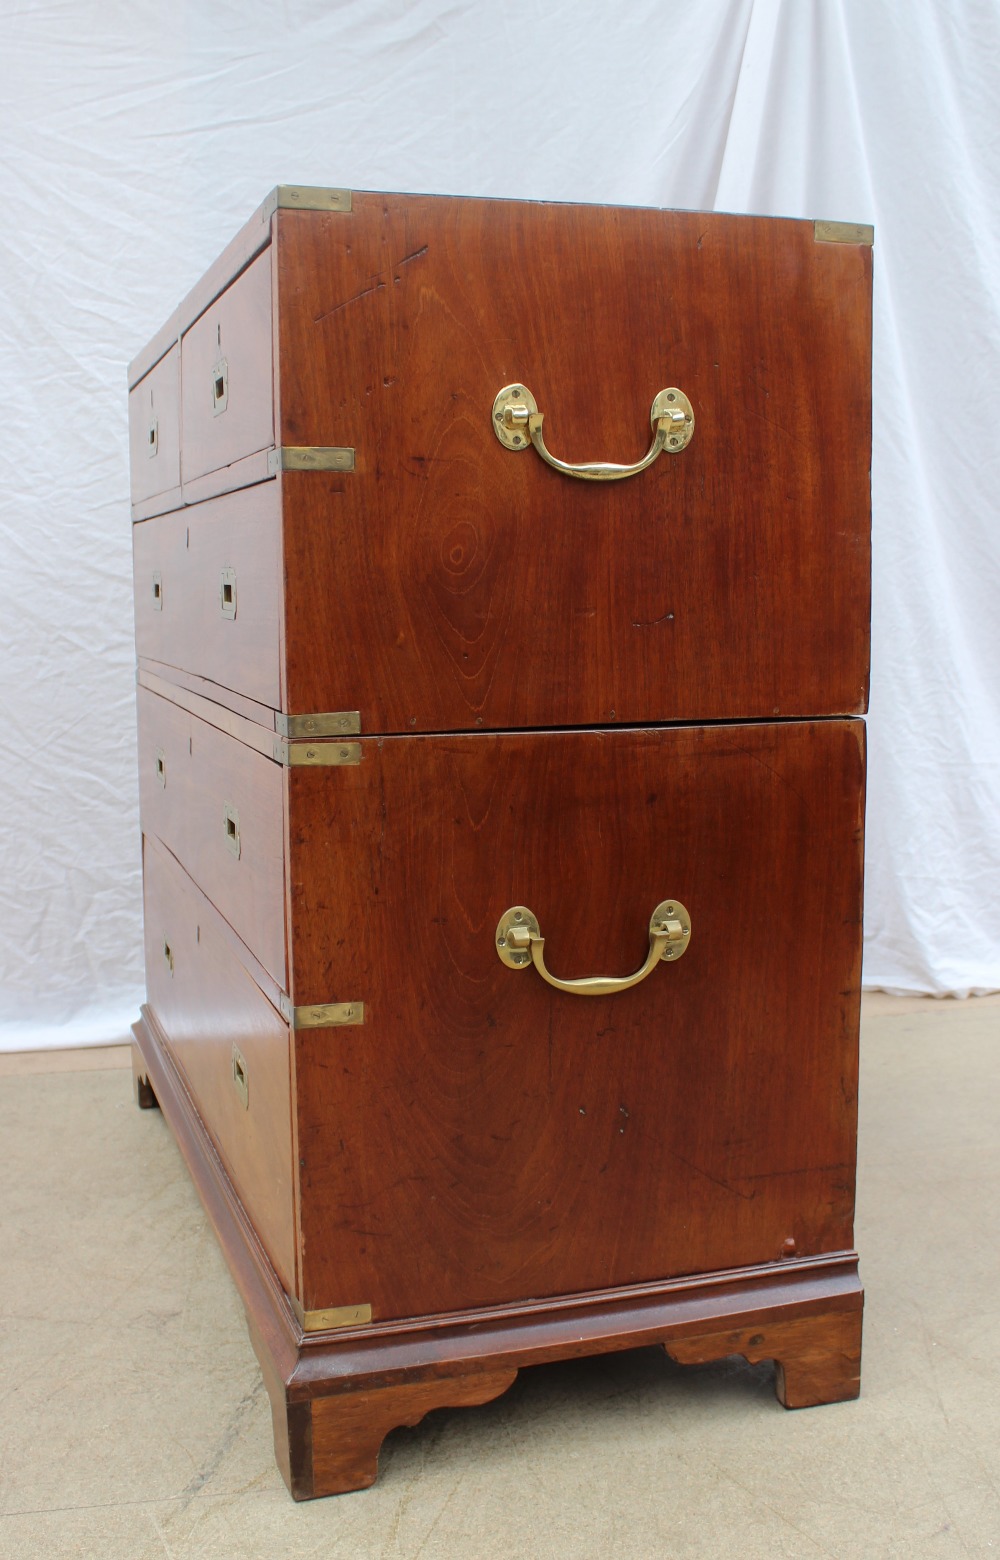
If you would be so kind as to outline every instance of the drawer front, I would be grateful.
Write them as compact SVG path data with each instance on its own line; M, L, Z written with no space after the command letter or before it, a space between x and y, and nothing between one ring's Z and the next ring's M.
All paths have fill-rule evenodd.
M286 989L284 912L283 771L278 764L166 699L140 687L137 691L141 812L144 832L166 845L276 982Z
M356 465L350 473L287 473L285 560L296 607L288 622L288 692L295 710L360 709L365 731L402 732L852 715L866 708L868 672L870 481L871 248L815 241L813 223L712 214L357 194L350 215L279 211L277 221L281 445L352 446ZM494 434L494 396L517 380L538 400L547 449L566 462L635 462L651 446L650 407L658 391L679 387L695 409L691 442L621 481L586 480L552 469L528 441L507 449Z
M161 495L173 494L172 502L180 502L179 369L179 348L175 345L129 393L129 439L132 503L137 504Z
M183 335L181 345L182 414L182 470L184 485L273 445L271 251L268 247Z
M133 525L134 607L137 655L199 675L271 708L280 708L282 700L280 677L281 544L278 485L273 481Z
M290 1090L289 1028L238 961L214 911L200 897L174 858L148 836L144 841L144 909L148 1000L236 1189L279 1276L290 1293L296 1290Z
M447 1311L777 1261L792 1248L801 1256L851 1248L855 1149L863 798L863 723L822 723L364 740L357 767L289 771L289 814L294 1002L365 1002L363 1024L295 1033L306 1308L371 1303L376 1318ZM506 910L527 906L544 934L544 963L557 978L627 975L645 966L654 907L677 900L691 913L687 951L632 987L591 997L553 989L531 964L512 968L498 957L497 928Z

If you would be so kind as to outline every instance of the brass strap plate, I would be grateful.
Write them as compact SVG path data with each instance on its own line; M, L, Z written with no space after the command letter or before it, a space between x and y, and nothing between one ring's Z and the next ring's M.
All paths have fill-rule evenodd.
M361 728L360 711L343 711L289 716L276 712L274 718L274 729L278 735L295 739L356 735L360 734Z
M304 447L282 446L268 451L268 473L275 476L279 471L317 471L351 473L355 468L355 451L353 447Z
M289 998L283 993L279 1003L282 1014L295 1030L360 1025L364 1023L365 1002L342 1002L292 1007Z
M356 711L332 712L287 716L279 712L273 713L273 728L268 728L178 684L173 684L140 666L136 675L139 686L184 708L192 714L279 762L289 764L348 764L360 762L361 748L359 743L323 743L321 756L303 757L305 751L321 745L304 740L359 734L361 726L360 713ZM339 750L349 750L346 758Z
M364 1325L372 1321L372 1308L370 1304L365 1304L309 1311L305 1311L295 1296L289 1296L290 1304L304 1332L324 1331L344 1327Z
M814 242L853 244L871 247L874 242L874 226L869 224L855 224L817 219L814 223Z
M351 189L284 185L276 187L264 205L271 209L290 209L350 213L352 209L352 193Z
M286 766L347 766L360 764L362 753L361 744L357 742L344 742L330 741L310 743L276 736L273 741L272 756L278 762Z

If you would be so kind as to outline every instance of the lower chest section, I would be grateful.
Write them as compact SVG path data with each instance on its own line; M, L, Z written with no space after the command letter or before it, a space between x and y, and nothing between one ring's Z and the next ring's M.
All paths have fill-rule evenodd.
M185 768L183 782L221 824L213 836L172 831L168 852L147 853L147 902L157 873L175 880L171 914L199 915L213 895L213 851L230 898L215 909L224 928L185 999L183 972L169 971L172 1008L156 1013L168 1040L183 1031L188 1054L179 1058L228 1165L248 1166L250 1137L270 1143L288 1231L281 1262L305 1311L358 1307L375 1320L463 1311L844 1250L852 1245L863 812L863 725L854 720L816 722L361 739L349 764L286 767L270 803L272 838L283 840L278 878L269 848L266 883L246 831L239 787L262 761L232 734L190 744L189 758L210 751L211 769ZM276 1021L254 1017L247 1045L234 1032L197 1071L184 1001L198 1002L231 964L248 981L272 971L260 996ZM226 807L240 814L243 839L238 856L221 825ZM240 1110L219 1110L218 1091L240 1094ZM261 1193L244 1168L247 1209Z

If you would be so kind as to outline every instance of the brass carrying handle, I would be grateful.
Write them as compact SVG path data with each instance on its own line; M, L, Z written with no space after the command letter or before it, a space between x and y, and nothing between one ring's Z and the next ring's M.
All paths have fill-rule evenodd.
M677 900L662 901L654 910L649 922L649 950L645 963L633 974L621 977L595 976L564 980L553 975L546 967L544 959L545 941L534 913L524 906L514 906L501 917L496 933L497 952L502 962L513 968L526 968L530 962L547 983L558 990L581 996L597 996L621 992L636 985L647 977L661 960L676 960L683 956L689 945L691 925L689 912Z
M534 396L522 383L505 386L498 394L493 405L493 428L498 439L506 448L518 451L527 449L530 443L549 465L565 475L592 481L618 480L638 474L650 466L664 449L673 454L678 453L689 443L694 431L694 414L688 397L674 386L660 391L652 403L650 421L654 434L653 441L646 455L636 463L626 465L607 462L567 463L552 455L543 441L543 413L539 412Z

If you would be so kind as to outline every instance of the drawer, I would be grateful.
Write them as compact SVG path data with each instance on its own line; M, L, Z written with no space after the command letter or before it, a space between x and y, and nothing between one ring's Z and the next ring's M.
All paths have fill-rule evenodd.
M163 508L180 502L179 369L179 349L175 344L131 391L129 397L129 440L132 504L138 505L157 497L164 497Z
M283 770L275 762L166 699L140 687L137 691L141 812L144 834L155 836L169 849L277 983L286 989L283 844Z
M851 1248L856 1107L864 736L861 721L361 740L362 761L352 767L289 771L291 955L296 1003L364 1002L363 1023L337 1030L295 1030L305 1308L370 1302L376 1320L622 1286ZM543 964L558 978L626 975L642 968L651 950L650 916L663 903L686 906L692 928L682 956L657 960L640 984L594 996L554 989L528 960L519 968L501 961L496 940L504 912L527 906L544 933Z
M134 603L137 655L194 673L270 707L282 707L280 670L281 546L278 484L272 481L133 525Z
M229 466L273 444L271 250L267 247L181 336L182 426L182 473L184 486L207 474ZM239 475L234 473L233 486L239 485Z
M240 963L216 916L175 860L162 846L148 837L144 841L144 893L145 951L149 1003L236 1189L280 1278L290 1293L296 1292L288 1026Z

